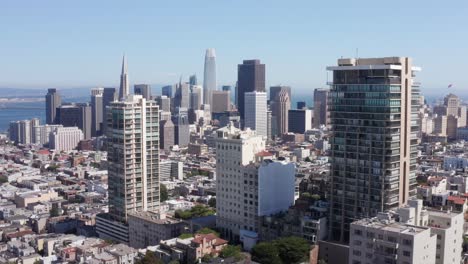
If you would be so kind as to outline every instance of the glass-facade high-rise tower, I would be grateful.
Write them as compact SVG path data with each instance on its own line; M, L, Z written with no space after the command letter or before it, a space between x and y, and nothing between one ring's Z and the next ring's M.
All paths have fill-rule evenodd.
M385 58L357 59L338 59L338 65L326 68L333 71L333 81L329 95L330 122L332 127L331 156L330 229L330 238L337 241L346 242L349 238L349 223L365 217L373 217L379 212L399 207L416 195L416 168L419 97L419 89L413 81L414 74L420 68L412 66L412 59L405 57L387 57Z
M211 105L211 92L215 90L216 90L217 83L216 74L216 59L215 50L214 48L210 48L206 50L205 59L204 69L203 92L203 104L207 104Z

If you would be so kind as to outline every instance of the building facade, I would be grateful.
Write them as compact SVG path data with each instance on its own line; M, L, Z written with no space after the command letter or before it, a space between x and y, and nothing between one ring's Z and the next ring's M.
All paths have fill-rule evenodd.
M49 134L49 142L50 148L59 151L70 151L76 148L79 142L84 139L83 132L77 127L57 127L54 131Z
M158 107L154 101L148 101L139 95L128 96L124 101L110 103L108 114L108 129L107 133L108 141L108 153L109 203L109 214L117 221L126 222L128 214L132 212L149 211L156 211L159 207L159 128Z
M312 129L312 117L313 115L311 110L307 109L295 109L293 110L289 110L288 113L288 132L292 133L303 134L307 131L311 129Z
M61 99L61 97L57 89L48 89L48 91L46 95L46 124L56 124L56 108L60 106L62 104Z
M204 69L203 92L203 104L213 105L212 104L212 102L211 93L217 89L216 69L216 57L215 50L214 48L210 48L206 50L205 59Z
M245 114L245 107L244 103L245 97L245 93L254 91L261 92L265 92L265 64L261 64L259 60L244 60L243 63L238 65L238 72L237 91L236 96L237 100L236 102L238 110L240 114L241 120L244 120Z
M267 116L267 96L265 92L259 92L253 91L255 92L250 92L244 93L245 97L244 103L246 112L245 115L245 120L244 127L249 128L256 131L257 135L265 136L266 137L268 136L267 123L268 123Z
M378 213L406 204L407 200L416 195L416 168L418 123L417 119L419 107L419 89L413 82L413 76L420 68L412 66L412 59L405 57L388 57L384 58L358 59L338 59L338 66L326 67L333 72L333 81L330 92L329 108L332 128L331 153L330 230L330 238L339 241L347 241L349 237L349 224L357 219L374 216Z
M328 95L329 89L324 89L318 88L314 90L314 101L313 112L314 110L313 117L313 128L318 128L323 125L328 126L329 122L328 101Z

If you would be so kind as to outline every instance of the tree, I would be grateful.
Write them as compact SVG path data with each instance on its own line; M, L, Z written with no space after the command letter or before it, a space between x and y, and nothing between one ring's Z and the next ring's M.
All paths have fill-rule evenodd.
M201 259L203 263L208 262L210 262L212 260L213 256L211 254L207 254L205 255L204 255Z
M160 202L164 202L164 201L168 200L168 192L167 188L164 184L160 184Z
M189 233L183 233L177 238L184 239L185 239L193 237L193 235Z
M282 262L279 256L279 252L277 246L270 242L262 242L260 243L255 245L252 250L252 260L258 262L262 264L281 264Z
M302 238L298 237L284 237L286 238L281 238L273 242L277 248L279 253L279 256L283 262L288 263L299 263L307 259L310 250L310 246L306 240Z
M210 207L215 208L216 208L216 199L217 198L213 197L209 199L208 204Z
M318 261L318 264L327 264L327 262L325 260L321 259Z
M137 264L165 264L159 259L158 259L154 253L153 251L147 250L145 256L141 259L135 262Z
M54 205L50 211L50 216L52 217L56 217L60 215L59 212L58 207L55 206Z
M237 261L241 260L243 258L241 253L241 249L240 245L236 246L232 245L227 245L221 250L220 255L221 258L228 258L232 257Z
M213 234L218 237L219 237L220 234L216 231L207 227L205 227L201 229L196 232L196 234Z

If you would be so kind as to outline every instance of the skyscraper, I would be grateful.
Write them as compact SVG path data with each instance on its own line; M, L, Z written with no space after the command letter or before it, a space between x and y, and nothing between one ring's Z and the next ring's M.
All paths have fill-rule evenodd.
M163 86L161 91L161 94L167 96L169 98L173 98L175 93L175 91L174 93L175 87L172 85L166 85L168 86Z
M291 92L291 87L287 86L284 86L280 85L278 86L271 86L270 89L269 98L270 102L275 100L278 94L282 91L288 92L287 93L290 100L291 100L292 97Z
M105 87L103 93L102 106L103 104L103 120L101 128L101 134L105 134L106 133L107 125L107 120L106 115L107 117L107 111L106 107L110 105L110 103L116 100L117 100L117 98L116 89L112 87Z
M260 60L244 60L243 63L238 65L238 71L237 94L237 105L242 121L245 116L245 108L244 101L245 93L254 91L261 92L265 92L265 65L260 63Z
M212 94L212 99L211 111L214 113L218 113L222 112L229 111L231 110L230 97L230 92L228 91L213 91Z
M57 108L57 123L62 125L65 127L77 127L82 130L84 135L84 139L90 139L92 135L92 113L91 106L87 103L81 103L79 104L64 104Z
M267 96L265 92L252 91L254 92L250 92L244 93L245 97L245 112L246 110L245 119L245 128L249 128L256 131L257 135L268 137L267 120Z
M176 84L175 99L174 97L175 104L174 106L176 107L189 108L190 100L190 95L189 84L187 83L178 82L180 83Z
M306 131L311 129L312 127L312 114L313 116L312 110L308 109L292 109L288 111L288 132L300 134L304 134Z
M175 145L175 128L174 124L171 119L167 119L169 120L161 120L160 123L160 148L169 151L171 147Z
M318 128L322 125L326 125L326 127L329 123L328 101L328 95L329 89L324 89L318 88L314 90L314 104L313 108L314 112L313 117L313 128Z
M217 83L216 74L216 59L215 50L214 48L210 48L206 50L205 59L204 69L203 92L204 99L203 100L203 104L207 104L211 105L211 92L215 90L216 90Z
M128 242L128 227L126 223L129 212L154 211L158 210L160 201L159 192L159 128L158 107L153 100L146 101L141 95L129 95L125 100L111 103L107 116L109 129L107 129L108 145L108 173L109 213L98 215L96 219L96 228L100 237L113 239L119 241Z
M191 86L194 85L198 85L197 77L194 73L193 75L190 75L189 78L189 83Z
M103 114L104 110L103 99L104 88L95 88L91 90L91 100L92 122L91 128L92 132L92 136L95 137L100 136L102 133Z
M119 99L119 100L123 100L129 93L129 84L127 68L127 62L124 54L122 62L122 69L120 79Z
M271 104L272 114L275 118L276 122L277 134L282 135L288 132L288 117L289 111L291 107L291 96L290 98L291 91L290 87L286 86L276 86L270 88L270 106ZM271 97L272 95L275 97Z
M162 111L169 112L171 111L171 104L170 106L171 99L164 95L160 96L157 96L155 100L156 101L158 105L160 110Z
M148 84L138 84L134 85L134 94L141 95L147 100L151 100L151 86Z
M326 67L333 72L333 84L331 85L329 107L332 128L331 151L330 234L329 238L344 242L349 240L350 222L366 217L373 217L379 212L389 210L405 204L410 197L415 197L417 184L416 179L417 135L417 112L419 108L419 89L413 82L413 76L420 68L412 66L412 59L405 57L388 57L384 58L358 59L338 59L338 66Z
M190 141L190 133L189 120L188 109L186 108L180 108L180 107L176 109L176 112L174 116L172 116L172 120L175 126L175 144L180 145L178 146L184 147L188 145Z
M10 122L9 129L9 138L17 144L28 144L33 143L32 138L32 131L31 120L22 120L20 121L14 121Z
M109 174L109 213L119 220L126 220L127 213L133 211L138 211L157 210L159 205L159 136L158 129L159 125L158 116L158 107L154 101L147 101L139 95L133 95L128 97L125 101L112 103L110 107L110 112L108 116L109 124L113 129L108 132L108 138L112 139L124 137L122 141L114 141L108 146ZM128 179L133 184L127 184ZM127 180L121 181L122 177ZM126 153L121 153L123 149Z
M48 92L46 96L46 124L56 124L56 108L60 106L61 104L61 97L57 90L58 89L48 89Z
M199 110L201 107L203 99L202 96L202 87L197 85L191 85L190 88L190 99L189 108L195 110Z

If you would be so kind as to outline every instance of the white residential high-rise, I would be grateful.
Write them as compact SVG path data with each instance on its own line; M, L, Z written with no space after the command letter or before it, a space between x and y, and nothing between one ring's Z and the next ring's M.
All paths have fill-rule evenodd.
M129 211L139 211L154 210L158 209L159 203L159 129L158 107L154 101L148 100L139 95L127 96L125 101L111 103L108 118L110 130L106 136L110 139L108 146L109 176L109 212L117 219L124 221ZM126 178L134 184L129 185L119 180L120 176ZM114 141L113 138L121 138L123 134L122 141ZM125 156L120 155L123 148Z
M244 127L249 128L256 131L257 135L268 137L267 120L267 96L266 92L252 91L254 92L249 92L245 93L245 122Z
M32 140L32 120L22 120L20 121L14 121L10 122L9 129L9 138L16 143L23 144L27 144L34 143Z
M207 104L211 105L212 101L211 94L212 91L216 90L217 83L216 74L216 58L215 49L213 48L209 48L206 50L205 59L204 69L203 92L203 104Z
M54 131L49 134L49 140L50 148L59 151L70 151L76 148L79 142L84 139L84 135L82 131L77 127L57 127Z
M64 126L60 125L39 125L41 126L37 126L33 127L33 143L38 144L43 146L49 144L49 137L50 133L54 131L58 128Z
M109 214L102 214L97 216L97 231L100 237L113 239L124 242L128 241L128 229L126 225L128 214L132 212L149 211L158 211L160 199L159 186L159 120L158 107L155 101L147 100L140 95L128 95L125 100L111 103L108 109L107 123L108 153Z

